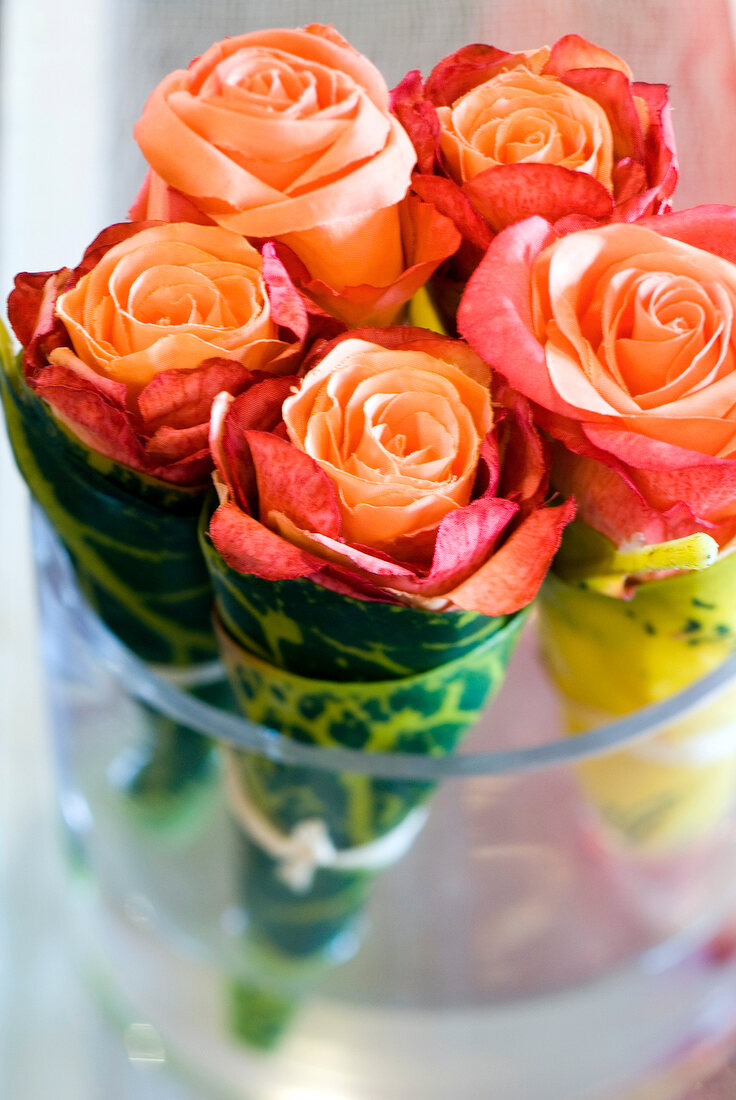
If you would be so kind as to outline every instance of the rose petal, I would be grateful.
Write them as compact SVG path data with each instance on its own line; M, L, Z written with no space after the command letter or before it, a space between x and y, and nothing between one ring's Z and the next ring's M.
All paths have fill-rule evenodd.
M428 574L410 586L397 581L396 588L429 596L440 593L444 594L449 586L479 567L488 557L499 538L519 511L519 505L508 500L486 496L445 516L438 528L431 568Z
M248 431L272 431L281 422L283 403L298 380L294 376L281 377L269 377L250 386L230 403L226 413L218 425L212 424L217 436L210 441L217 467L236 503L247 510L251 508L255 497L256 479L252 458L246 440Z
M496 238L476 271L469 281L458 311L458 329L473 349L493 367L501 372L515 389L548 408L563 413L575 413L573 409L561 400L550 382L544 350L534 333L531 314L530 287L531 268L538 254L558 237L551 226L541 218L531 218L507 229Z
M194 370L172 370L159 373L139 394L137 403L147 432L154 432L163 425L173 428L188 428L208 422L212 402L216 394L224 390L235 395L256 378L253 373L237 361L221 358L213 358L204 361Z
M714 204L706 204L683 211L659 215L651 218L642 218L638 224L643 227L652 229L666 236L714 253L732 262L736 262L736 207Z
M190 427L176 428L165 426L159 427L146 444L145 450L147 457L160 464L169 463L201 454L207 454L208 432L209 425L206 421Z
M613 174L614 196L616 207L615 216L621 218L624 210L630 209L627 205L630 201L647 192L647 176L644 166L639 162L627 157L618 161L614 168Z
M100 389L87 379L66 367L52 365L41 370L35 379L34 388L38 396L49 402L56 414L66 423L70 424L74 432L84 444L104 455L139 470L145 470L147 463L140 443L133 429L125 409L112 403Z
M431 102L438 106L449 106L471 89L484 82L503 69L507 68L522 55L509 53L491 46L480 44L471 44L460 49L440 61L433 69L426 83L425 93Z
M522 396L496 380L492 396L507 410L506 418L498 422L498 431L502 438L503 464L499 470L500 480L495 489L497 495L523 503L527 507L536 507L542 504L547 485L550 463L549 456L535 425L531 406Z
M483 217L475 210L466 194L453 180L444 177L415 174L412 178L412 185L415 192L453 222L462 236L483 251L488 248L493 238L493 234Z
M569 34L559 39L552 48L544 72L560 76L572 69L597 68L618 70L630 78L631 74L630 69L622 59L575 34Z
M243 434L251 453L257 477L260 517L266 523L271 512L283 513L298 527L319 532L327 537L339 538L341 530L340 513L335 485L312 458L292 445L262 431L247 431Z
M439 138L440 128L436 110L433 104L424 99L424 90L421 75L418 70L410 71L391 93L391 108L411 138L417 155L417 166L420 172L432 173L439 146Z
M474 574L457 587L444 594L460 607L492 616L512 613L528 605L536 595L547 571L552 558L558 549L564 527L574 517L575 509L572 500L561 505L532 512L502 547Z
M133 221L142 221L147 218L156 221L178 222L183 221L206 225L216 224L196 207L188 197L167 184L149 168L138 193L128 212L128 216Z
M552 223L567 215L574 214L599 220L610 216L614 210L610 193L601 183L586 173L555 165L525 163L493 166L463 184L463 190L475 208L496 232L531 215L540 215Z
M368 324L391 323L401 308L429 278L439 265L456 251L460 243L460 236L452 221L443 215L431 204L423 202L415 196L410 196L401 209L402 240L405 258L403 271L390 283L384 286L365 285L336 288L311 276L307 267L283 244L276 245L274 250L292 282L328 313L352 327ZM323 324L319 330L321 335L330 336L329 327Z
M641 213L658 213L661 207L666 211L666 201L675 189L678 176L678 170L675 137L671 119L671 109L667 94L667 85L638 82L632 86L632 94L645 104L649 120L649 124L645 139L645 164L650 184L650 194L652 202L651 212L642 208Z
M268 580L295 579L312 575L324 566L323 562L288 542L230 502L218 507L210 522L209 535L215 547L231 568L241 573L254 574Z
M569 71L561 75L563 83L597 102L604 110L609 121L614 139L614 154L617 160L627 156L640 162L645 154L641 124L632 96L632 90L628 75L621 71L609 68L587 68Z
M609 465L571 453L556 447L553 472L555 484L564 492L576 492L577 515L581 520L605 535L618 546L632 541L637 545L651 545L689 535L704 529L712 531L712 525L685 503L681 493L688 486L665 474L669 484L660 481L660 472L651 478L634 471ZM656 498L650 498L650 489L656 489Z

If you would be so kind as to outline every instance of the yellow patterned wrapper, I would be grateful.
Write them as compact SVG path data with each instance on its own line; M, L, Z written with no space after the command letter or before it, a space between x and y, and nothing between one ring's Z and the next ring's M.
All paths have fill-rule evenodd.
M728 555L701 570L641 582L630 599L595 590L595 581L570 582L550 573L541 593L539 627L543 657L564 701L565 720L569 734L576 735L671 696L721 664L732 650L736 639L736 555ZM605 823L629 846L647 852L664 852L701 838L725 819L736 799L736 687L656 734L617 751L578 763L577 773L585 793Z

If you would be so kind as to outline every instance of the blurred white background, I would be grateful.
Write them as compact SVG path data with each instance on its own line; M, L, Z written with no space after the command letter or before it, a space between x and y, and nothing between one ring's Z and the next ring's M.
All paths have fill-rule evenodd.
M391 86L411 67L428 71L441 56L470 41L484 41L510 49L533 47L573 30L627 58L637 78L670 83L682 168L677 207L709 201L736 202L736 69L728 0L673 4L668 0L532 0L461 0L449 5L430 0L269 0L73 0L0 0L1 143L0 148L0 282L3 304L15 271L52 269L77 262L86 244L108 223L123 218L143 176L143 165L130 133L147 93L168 70L182 66L218 38L263 26L332 22L382 69ZM54 842L51 768L43 736L43 703L35 649L35 624L27 500L0 428L0 862L4 904L0 904L0 1097L16 1100L91 1100L149 1096L142 1078L128 1078L123 1053L91 1017L65 948L62 868Z

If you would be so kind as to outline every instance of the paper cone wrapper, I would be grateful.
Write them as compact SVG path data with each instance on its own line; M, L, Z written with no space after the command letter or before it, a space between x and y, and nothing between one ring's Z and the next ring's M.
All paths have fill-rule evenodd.
M641 583L630 600L615 598L548 576L539 601L539 626L543 657L562 696L568 732L574 736L675 694L724 662L736 640L736 556L731 555L702 570ZM579 763L576 770L585 792L603 820L627 846L647 852L665 852L701 838L724 820L736 801L736 687L667 728L624 749Z
M89 448L55 418L48 405L33 393L23 379L19 360L8 362L2 377L2 396L10 440L16 462L32 494L67 549L84 596L110 629L141 658L155 663L184 665L212 659L217 654L210 621L211 591L196 532L203 494L158 482Z
M244 893L251 926L267 944L297 958L324 949L359 915L376 869L372 862L354 868L312 864L301 878L299 860L275 858L239 807L240 793L261 819L283 837L295 837L295 830L316 824L339 854L354 853L389 835L396 839L395 854L399 859L414 837L397 835L409 817L429 796L433 784L414 780L373 778L362 774L313 769L271 760L255 753L231 754L229 767L236 784L230 803L250 842L245 868ZM416 674L388 680L337 681L300 676L269 663L247 651L221 629L222 652L237 699L247 717L296 740L325 748L348 747L362 752L405 753L440 756L453 751L501 683L524 616L518 614L464 655Z
M502 681L525 614L493 618L467 612L431 612L402 605L348 598L307 580L268 581L234 572L205 537L203 543L216 597L221 651L237 699L245 716L300 742L325 748L346 747L363 752L445 754L453 750ZM340 851L365 846L401 827L409 814L429 796L431 784L405 780L387 780L278 763L254 754L239 753L234 761L238 788L263 819L282 835L290 835L305 822L320 821L333 847ZM286 885L277 863L262 845L250 844L246 895L252 923L268 943L295 957L323 949L361 908L372 871L318 868L306 888L295 890Z
M0 385L10 441L17 465L38 505L68 553L79 589L89 604L113 633L139 657L164 668L195 668L218 657L211 621L212 589L199 545L197 529L203 493L177 488L147 477L90 449L54 417L48 405L34 394L24 380L19 357L3 356ZM130 793L140 803L149 801L158 803L208 774L211 749L206 738L151 711L146 742L141 748L136 768L129 768ZM193 691L210 701L228 691L225 684Z

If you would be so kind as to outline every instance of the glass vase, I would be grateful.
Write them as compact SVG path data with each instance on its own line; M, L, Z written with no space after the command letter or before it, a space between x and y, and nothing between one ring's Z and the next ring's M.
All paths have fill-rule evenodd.
M557 700L538 663L534 619L526 624L505 685L458 751L444 758L315 748L261 727L138 661L94 616L77 591L67 558L41 517L35 516L35 538L51 730L80 945L89 971L112 1011L146 1045L143 1054L196 1083L197 1095L252 1100L574 1100L673 1100L722 1060L736 1022L736 828L733 798L720 793L711 819L664 851L628 844L603 816L581 775L586 762L642 750L652 758L672 723L703 714L704 766L712 767L714 740L707 721L714 702L734 687L734 658L677 696L576 738L562 737ZM263 941L261 915L264 896L286 922L303 918L304 895L276 880L276 863L241 813L233 782L232 756L266 767L298 769L304 789L329 775L334 789L366 776L405 793L408 785L432 790L423 816L354 899L354 912L313 950L289 954ZM130 784L131 766L147 752L152 732L181 727L204 739L190 772L186 752L157 774L155 797ZM729 736L720 714L718 749L729 777L736 757L736 721ZM218 684L224 671L216 664L197 670L197 686ZM692 753L693 782L703 784L698 754ZM329 920L329 898L309 918Z

